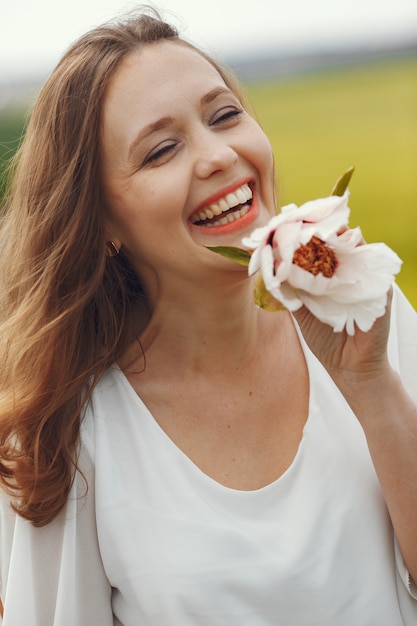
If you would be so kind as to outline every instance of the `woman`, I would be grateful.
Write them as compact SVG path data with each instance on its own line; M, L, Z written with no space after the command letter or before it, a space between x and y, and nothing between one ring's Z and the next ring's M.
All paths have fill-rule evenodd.
M270 314L253 306L253 285L244 268L206 249L213 245L236 245L275 213L273 158L268 140L247 109L237 84L217 63L182 39L155 15L145 13L89 32L69 49L41 91L22 146L1 239L2 338L1 409L1 595L4 605L4 626L179 625L396 625L417 623L417 537L415 531L417 503L416 315L396 288L391 312L378 319L369 333L335 333L304 309L295 314L299 327L288 312Z

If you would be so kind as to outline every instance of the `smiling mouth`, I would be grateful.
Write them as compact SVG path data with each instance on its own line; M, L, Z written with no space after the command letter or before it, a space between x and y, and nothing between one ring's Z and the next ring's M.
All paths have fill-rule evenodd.
M249 210L252 203L253 194L250 184L246 183L217 201L204 208L197 211L190 216L190 220L194 225L208 227L214 227L228 224L233 222L244 216Z

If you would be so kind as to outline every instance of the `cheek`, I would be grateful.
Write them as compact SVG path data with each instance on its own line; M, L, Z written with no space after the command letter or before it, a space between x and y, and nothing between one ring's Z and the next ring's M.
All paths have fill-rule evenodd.
M267 137L260 127L257 125L253 131L251 139L251 151L252 161L256 166L259 173L263 190L267 204L271 206L271 210L275 211L275 162L272 147Z
M264 162L266 170L272 174L274 167L274 158L273 154L272 147L267 137L263 131L259 128L258 136L256 142L256 149L260 160Z
M129 184L116 186L109 190L107 195L108 201L110 218L113 224L117 229L120 236L125 240L129 239L137 233L152 228L154 223L158 224L162 218L160 214L165 199L165 205L169 197L167 193L164 193L163 186L158 190L157 186L153 186L146 183L141 183L132 179ZM143 193L142 189L146 189L146 193Z
M162 179L156 175L154 181L150 176L145 183L139 175L138 178L126 188L115 193L109 194L110 209L109 214L115 230L128 257L136 266L139 261L143 263L150 259L157 259L162 255L166 255L174 244L182 238L182 219L184 203L184 196L166 175Z
M263 178L264 177L270 180L273 176L274 168L274 160L272 147L266 135L256 121L252 119L250 131L247 136L247 156L257 168Z

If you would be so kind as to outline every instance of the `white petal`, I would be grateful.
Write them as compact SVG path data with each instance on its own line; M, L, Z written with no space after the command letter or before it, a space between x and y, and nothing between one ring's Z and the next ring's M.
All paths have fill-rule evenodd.
M357 246L363 242L363 238L361 230L359 227L353 229L349 229L338 235L331 236L327 239L327 243L331 244L335 249L341 248L345 249L347 248L351 249Z
M286 205L281 207L280 212L281 215L286 215L291 213L299 208L296 204L292 203L288 205Z
M249 237L244 237L242 240L242 244L247 248L252 250L260 245L265 244L269 237L272 231L276 229L280 222L280 216L273 216L269 221L267 225L262 227L257 228L251 233Z
M295 252L300 247L300 237L302 226L300 222L296 222L294 223L290 223L282 224L280 227L276 229L273 239L275 249L274 254L275 258L280 258L283 260L291 263Z
M261 268L261 252L262 248L258 247L259 248L255 248L251 255L249 262L248 269L248 273L250 277L252 275Z
M281 282L279 278L276 277L274 269L275 262L274 259L271 246L264 246L261 251L261 263L262 275L265 285L266 289L272 293L273 290L279 287Z
M300 299L299 295L288 283L283 282L280 287L275 288L273 292L271 291L272 295L278 300L290 311L295 311L299 309L303 305L303 301Z
M323 274L319 273L316 276L292 263L292 265L288 280L293 287L299 290L302 290L315 296L321 296L332 290L332 285L338 281L338 279L335 275L331 278L326 278Z
M385 310L387 294L382 294L379 298L352 304L343 304L336 302L330 298L326 298L316 299L308 294L304 293L300 295L303 302L315 316L323 322L332 326L335 332L341 332L345 327L348 334L353 335L355 330L355 324L364 332L369 331L375 320L384 314Z
M350 210L347 205L348 197L347 191L342 197L336 196L331 196L306 202L298 208L293 205L282 209L287 221L292 220L303 221L310 224L314 224L317 230L317 236L324 238L332 232L336 232L348 224Z

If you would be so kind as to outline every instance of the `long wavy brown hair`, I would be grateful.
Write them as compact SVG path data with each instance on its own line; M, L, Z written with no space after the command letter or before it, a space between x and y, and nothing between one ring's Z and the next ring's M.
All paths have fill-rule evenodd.
M102 373L121 356L131 340L146 299L139 280L122 253L112 259L107 256L104 235L105 200L100 182L99 142L102 101L109 80L125 56L162 39L172 40L191 47L204 56L219 72L228 86L243 100L243 94L233 76L209 56L180 37L176 29L162 20L154 10L145 8L123 19L95 28L83 36L68 49L40 92L20 147L11 168L11 181L0 233L0 482L11 497L16 512L39 527L50 522L64 506L76 471L82 413Z

